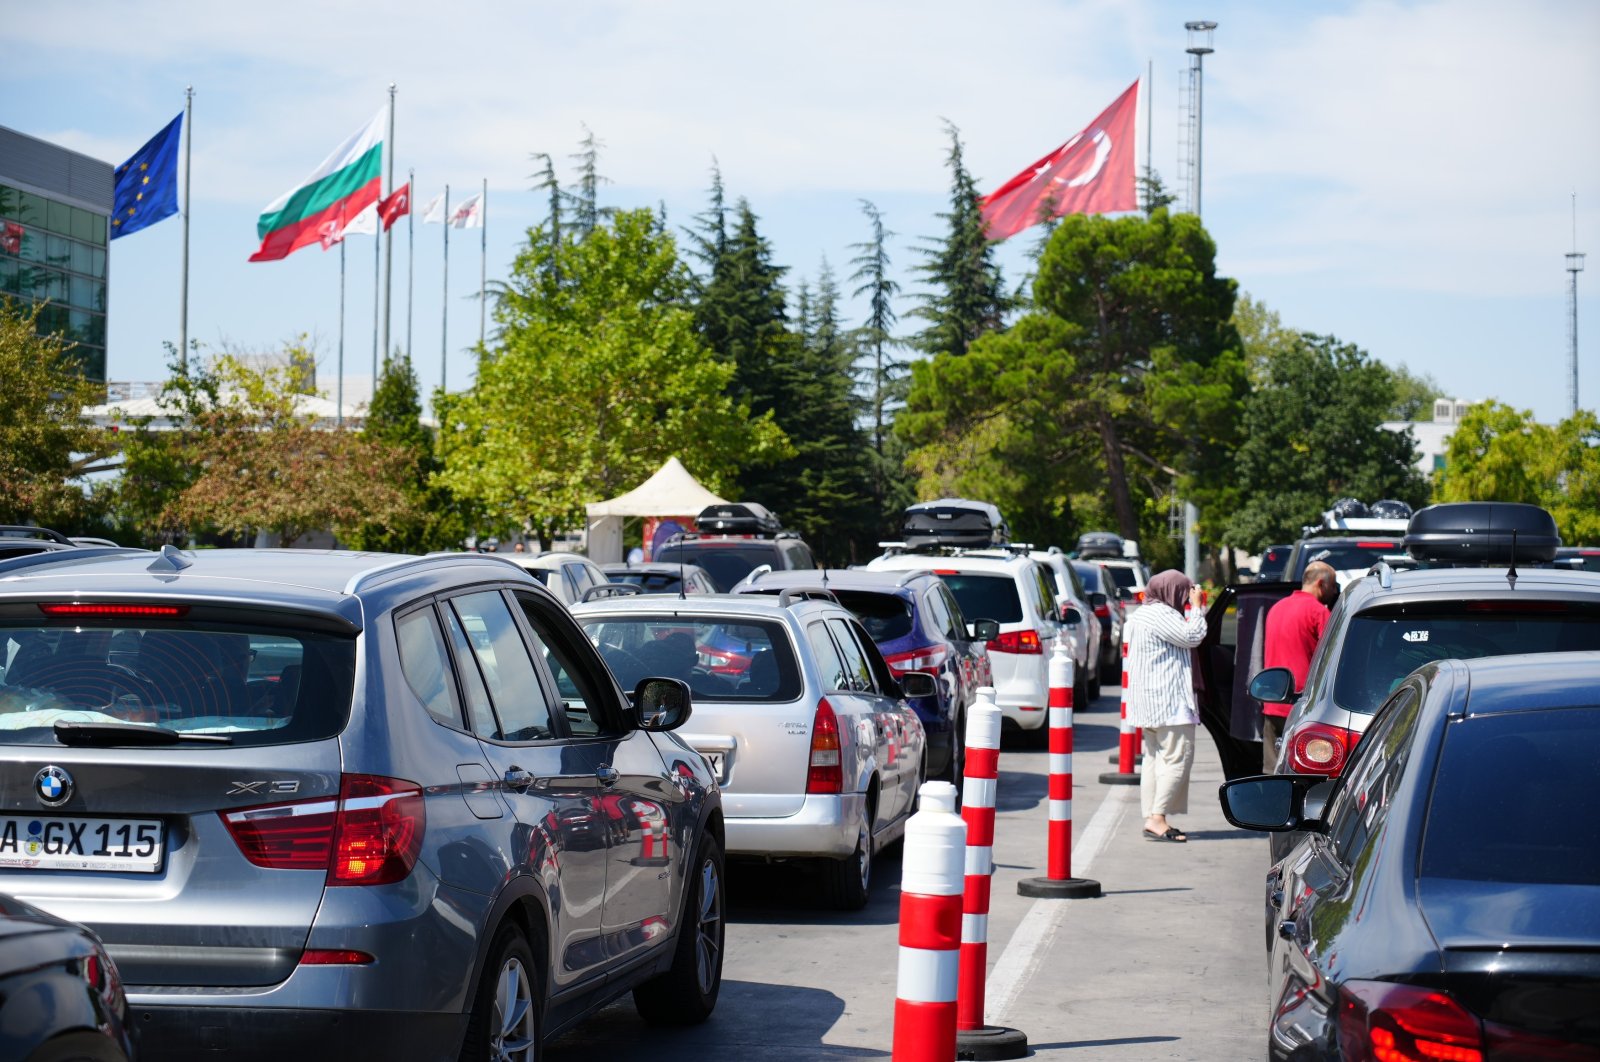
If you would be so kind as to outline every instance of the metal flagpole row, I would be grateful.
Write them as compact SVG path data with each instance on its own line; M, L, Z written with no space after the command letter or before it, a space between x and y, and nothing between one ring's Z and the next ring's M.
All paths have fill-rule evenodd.
M450 228L449 187L447 183L444 190L443 259L443 282L441 328L441 391L447 390L448 337L448 235Z
M483 178L482 191L479 206L481 214L480 305L480 348L482 348L485 338L486 302L487 205L487 179Z
M190 165L192 141L192 103L194 92L192 85L185 88L186 101L183 126L184 150L182 266L180 305L180 323L179 368L187 376L188 336L188 295L190 215Z
M345 241L341 238L340 245L339 323L338 356L337 408L336 417L337 424L342 428L344 405L344 378L345 312L345 262L346 258Z
M391 355L390 336L392 274L392 225L380 218L382 240L384 248L383 295L381 344L383 358L386 362ZM387 138L388 163L384 199L394 194L395 136L395 111L396 85L392 83L388 86L389 104L389 114ZM377 378L375 373L373 385L375 397L377 385Z
M409 199L407 212L408 224L408 271L407 304L406 355L409 360L412 355L412 337L414 274L414 228L415 210L410 208L415 201L416 188L414 174L414 169L408 169L408 195Z
M375 233L374 254L374 322L372 356L372 394L375 395L377 384L379 365L378 353L379 349L379 340L381 285L381 232Z

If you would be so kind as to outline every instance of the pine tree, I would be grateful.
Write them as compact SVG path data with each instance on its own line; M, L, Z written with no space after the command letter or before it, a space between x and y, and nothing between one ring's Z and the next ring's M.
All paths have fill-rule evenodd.
M563 193L574 214L574 225L580 239L592 232L601 219L610 216L614 212L609 208L601 208L598 204L598 190L600 185L611 181L598 173L598 153L605 146L585 124L584 136L580 143L580 150L568 157L579 164L576 191Z
M549 192L549 218L546 238L551 250L550 261L552 269L556 269L559 261L563 226L562 209L564 193L554 172L553 157L547 152L534 152L531 157L543 163L542 168L530 177L537 179L534 189ZM561 278L557 272L555 278L558 284Z
M932 290L920 296L922 303L913 313L928 323L916 338L916 345L931 356L941 353L964 354L978 336L1001 329L1009 305L993 246L986 236L975 181L965 167L959 129L946 122L951 145L946 159L951 172L951 209L938 215L948 223L948 234L941 240L929 239L921 252L927 260L917 268Z

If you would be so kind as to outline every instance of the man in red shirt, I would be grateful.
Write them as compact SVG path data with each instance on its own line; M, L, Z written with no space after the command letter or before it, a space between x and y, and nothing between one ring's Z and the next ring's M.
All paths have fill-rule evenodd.
M1331 606L1339 595L1335 570L1329 565L1319 561L1308 565L1303 576L1302 587L1274 605L1267 613L1263 646L1265 668L1282 667L1292 672L1296 694L1304 690L1311 659L1328 623ZM1262 725L1264 770L1270 772L1274 769L1278 751L1276 745L1291 705L1278 703L1264 703Z

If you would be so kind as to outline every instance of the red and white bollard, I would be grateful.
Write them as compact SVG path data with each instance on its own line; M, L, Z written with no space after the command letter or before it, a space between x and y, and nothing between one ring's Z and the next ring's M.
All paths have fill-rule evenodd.
M987 967L987 933L990 904L999 756L1002 714L995 702L993 687L980 687L977 702L969 709L965 736L966 756L961 815L967 826L961 936L957 1039L961 1059L1018 1059L1028 1055L1027 1037L1016 1029L984 1024Z
M897 988L891 1062L952 1062L956 1057L957 1004L967 826L955 812L956 787L946 782L925 782L920 790L920 810L907 821L903 845Z
M1075 666L1063 643L1059 642L1049 660L1049 744L1047 876L1024 879L1018 883L1018 893L1025 896L1064 898L1089 898L1102 896L1101 884L1093 879L1073 878L1071 871L1072 815L1073 692L1075 679Z
M1121 710L1117 772L1100 773L1099 780L1102 784L1127 785L1138 785L1141 778L1135 769L1139 735L1127 718L1127 706L1129 680L1128 663L1128 644L1125 631L1121 647L1122 663L1120 704Z

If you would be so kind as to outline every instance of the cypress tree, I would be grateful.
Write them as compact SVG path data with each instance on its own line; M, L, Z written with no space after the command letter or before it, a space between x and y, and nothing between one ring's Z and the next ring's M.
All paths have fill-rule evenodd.
M893 303L901 288L889 275L891 261L886 241L896 234L885 229L881 213L871 201L861 200L862 209L871 224L871 239L851 246L858 253L851 263L857 267L850 279L858 284L852 296L868 298L868 316L858 333L863 362L857 371L865 384L865 397L873 455L872 494L881 529L892 526L892 511L910 503L895 486L905 481L901 447L891 434L891 412L903 402L907 384L906 362L893 354L899 344L891 332L898 319Z
M926 260L917 269L932 290L920 296L922 303L913 313L927 322L927 327L916 336L916 345L931 356L942 353L965 354L974 340L983 333L1000 330L1009 302L1004 292L1002 276L979 209L979 198L974 179L965 167L959 129L946 122L951 145L946 160L951 172L950 209L937 215L946 222L948 230L943 240L927 239L928 246L920 249Z

